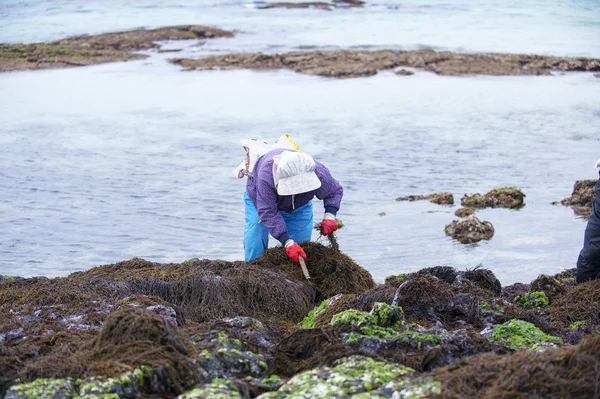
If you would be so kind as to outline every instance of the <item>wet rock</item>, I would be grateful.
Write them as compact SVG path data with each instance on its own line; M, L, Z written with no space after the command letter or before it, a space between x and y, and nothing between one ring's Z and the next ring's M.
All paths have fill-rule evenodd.
M529 55L499 54L484 53L480 54L461 54L449 52L437 52L429 50L400 51L386 50L370 51L354 50L336 50L332 51L320 51L292 52L284 54L243 53L208 57L200 59L192 59L174 58L169 61L182 66L187 70L228 69L247 69L266 70L287 68L299 73L329 77L350 77L371 76L382 70L393 69L401 66L425 69L443 75L550 75L552 70L567 71L600 71L600 60L588 58L572 58Z
M554 205L560 204L571 207L576 215L581 216L585 218L589 218L592 212L592 204L595 196L594 187L597 181L597 180L592 179L590 180L580 180L575 182L571 196L560 201L553 202Z
M458 221L454 221L445 226L445 234L464 244L474 243L483 240L490 240L493 236L495 231L493 225L488 221L481 221L474 215L469 216Z
M168 27L150 30L141 29L130 31L68 38L48 43L16 44L0 44L0 72L19 70L59 68L90 65L111 62L145 59L147 55L131 53L135 51L157 49L161 46L156 41L176 40L207 39L221 37L233 37L233 32L201 26L186 25L184 26Z
M375 391L372 391L369 395L364 397L364 399L368 398L377 399L389 398L408 399L414 399L427 398L441 393L441 382L428 378L420 378L410 379L400 378L386 384Z
M211 383L202 385L191 390L181 395L176 397L176 399L237 399L235 398L243 399L237 386L230 381L222 379L214 379Z
M70 399L78 397L78 382L71 378L67 378L65 379L39 379L33 382L18 384L13 386L8 389L4 397L6 399L31 399L35 398L42 399Z
M256 377L266 377L266 373L268 366L264 356L250 351L243 350L243 346L241 340L229 336L226 332L211 330L194 336L195 345L201 351L197 361L200 371L205 381L210 381L216 378L243 378L247 376Z
M498 189L494 189L484 195L478 194L465 194L461 199L461 204L466 207L481 208L501 208L518 209L524 206L524 199L525 195L520 190L513 188L502 188Z
M268 348L274 347L277 340L273 332L271 331L260 321L251 317L237 316L237 317L221 320L212 324L212 329L224 330L226 328L230 329L237 336L245 342L256 345Z
M278 391L264 394L259 396L260 399L281 398L290 396L311 398L316 397L341 398L350 396L365 392L369 392L401 376L411 375L415 370L397 364L382 362L363 356L352 356L334 361L332 367L323 367L303 372L293 377L281 387Z
M593 75L595 76L593 77L600 78L600 73L598 73Z
M180 323L178 319L176 311L171 307L163 305L155 305L145 308L149 311L160 315L164 317L167 321L173 325L181 325L185 324L184 322Z
M468 207L462 207L464 208L460 208L454 212L455 216L462 218L464 218L474 214L476 209Z
M146 367L142 367L130 372L128 372L117 378L96 377L87 379L81 383L79 390L79 396L99 397L112 395L124 399L140 397L143 393L146 385L150 385L152 378L152 371ZM162 391L165 391L163 387Z
M435 193L424 195L412 195L404 197L400 197L396 198L396 201L410 201L423 200L427 200L433 203L443 205L454 205L454 199L452 194L448 192L441 192L439 193Z

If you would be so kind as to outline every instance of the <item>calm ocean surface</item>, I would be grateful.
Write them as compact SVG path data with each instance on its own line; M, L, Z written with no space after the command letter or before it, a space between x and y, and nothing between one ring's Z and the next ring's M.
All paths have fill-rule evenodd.
M178 262L193 257L233 260L242 259L244 182L230 176L244 154L238 140L252 137L272 141L287 131L307 152L327 165L346 188L340 216L346 226L338 235L341 249L370 271L379 282L387 275L438 265L472 268L480 264L493 270L504 284L529 281L539 275L574 267L586 224L568 208L549 204L570 195L575 180L597 178L593 165L600 155L600 80L589 73L570 73L549 77L443 77L422 71L405 78L386 72L368 78L332 80L284 71L266 72L239 71L183 72L164 60L174 54L152 54L148 60L71 69L0 74L0 274L56 276L137 256L160 262ZM364 9L332 10L258 10L251 1L27 1L1 0L0 5L0 42L32 42L53 40L72 35L182 24L209 25L237 31L236 38L210 41L198 48L196 42L170 43L166 46L185 49L177 57L248 51L281 52L302 49L362 48L443 49L465 52L501 52L600 57L600 1L551 1L398 1L368 2ZM426 202L396 203L397 196L450 190L458 203L463 193L484 192L502 186L517 186L526 193L526 207L518 211L499 209L479 211L478 216L493 223L497 231L492 241L469 245L458 244L444 235L444 226L453 220L456 207L443 207ZM322 206L315 202L316 219L322 216Z

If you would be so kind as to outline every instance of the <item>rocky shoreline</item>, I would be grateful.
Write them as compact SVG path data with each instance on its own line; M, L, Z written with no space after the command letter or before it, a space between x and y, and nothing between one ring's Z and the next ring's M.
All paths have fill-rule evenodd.
M303 74L339 78L347 78L371 76L385 70L392 70L401 76L409 76L414 73L400 67L410 67L448 76L489 75L493 76L550 75L554 72L579 71L584 72L600 72L600 59L493 53L465 54L445 51L421 50L398 51L394 50L333 50L329 51L298 51L282 54L244 53L211 56L197 59L173 58L168 62L182 66L185 71L218 69L225 70L240 69L267 70L288 69ZM72 67L144 59L147 55L134 52L155 49L161 51L157 42L171 40L200 40L202 44L205 39L234 37L234 32L203 26L186 25L149 30L141 29L132 31L73 37L47 43L17 44L0 44L0 72ZM336 7L360 7L361 2L342 1L331 3ZM264 7L287 7L285 3L274 3ZM299 5L313 3L293 3L295 8Z
M47 398L267 398L304 397L369 398L554 397L592 397L599 388L595 370L600 363L600 280L575 286L572 269L553 276L541 275L534 282L503 287L490 270L478 268L461 272L446 266L428 267L417 272L387 277L384 284L376 284L368 273L344 254L318 243L305 243L311 280L307 282L297 264L290 261L280 247L267 250L264 256L250 263L194 259L180 264L157 264L137 258L57 278L0 277L0 396L6 399Z

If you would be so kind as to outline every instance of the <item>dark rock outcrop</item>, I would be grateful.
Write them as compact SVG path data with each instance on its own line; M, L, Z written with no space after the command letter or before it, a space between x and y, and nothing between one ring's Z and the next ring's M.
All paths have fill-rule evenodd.
M571 196L560 201L553 202L554 205L560 204L571 207L576 215L581 216L585 218L589 218L592 212L592 204L595 196L594 187L597 181L593 179L588 180L580 180L575 182Z

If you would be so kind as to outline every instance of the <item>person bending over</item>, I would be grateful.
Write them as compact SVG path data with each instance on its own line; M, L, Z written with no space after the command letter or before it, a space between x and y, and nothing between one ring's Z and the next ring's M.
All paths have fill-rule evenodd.
M269 233L283 244L288 256L298 263L300 256L306 259L306 254L297 242L310 241L313 227L313 212L312 202L313 197L323 200L325 211L322 223L322 233L327 236L338 229L336 218L343 194L343 188L331 175L327 168L307 154L285 149L274 149L261 156L253 169L252 176L248 178L244 195L245 209L244 249L246 262L261 256L268 246L268 237Z

